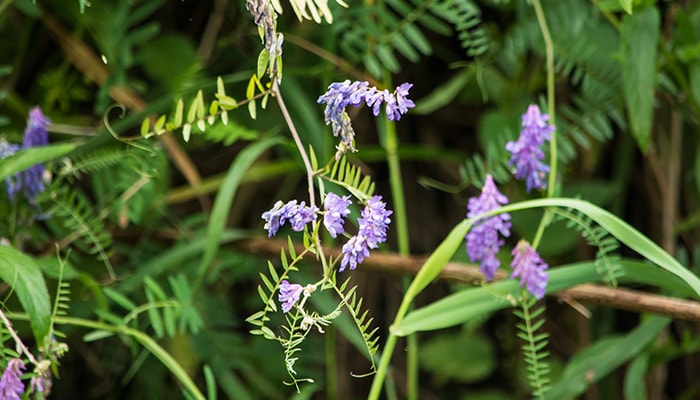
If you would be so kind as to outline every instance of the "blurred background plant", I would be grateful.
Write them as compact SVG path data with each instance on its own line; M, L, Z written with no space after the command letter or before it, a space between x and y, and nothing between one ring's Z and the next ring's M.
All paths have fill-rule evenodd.
M250 99L249 77L259 71L260 36L244 2L139 0L130 2L6 0L0 3L0 134L4 143L21 144L30 110L37 105L48 119L49 146L23 150L0 161L0 177L4 180L41 161L45 189L31 202L20 196L0 196L3 310L30 351L53 362L53 398L165 398L219 396L230 398L360 398L366 396L372 378L356 378L372 365L357 348L358 336L350 322L340 317L324 336L310 335L295 369L316 382L300 386L300 393L282 383L288 378L278 344L249 335L245 319L259 309L258 276L288 243L267 240L260 215L280 199L303 198L307 194L305 171L277 105L258 97L255 120L243 104ZM352 79L391 89L395 82L412 82L411 97L418 106L395 125L374 119L367 107L350 110L360 150L350 158L374 183L396 213L387 248L419 264L466 214L466 198L477 195L486 173L492 174L504 194L512 200L542 197L512 181L505 144L518 138L520 117L531 103L546 105L545 45L533 6L526 1L392 0L327 5L329 12L314 18L315 3L295 0L313 21L298 19L289 3L282 1L277 30L284 33L284 74L280 87L304 145L312 147L318 160L332 159L336 143L316 101L330 82ZM557 142L561 195L584 198L616 214L654 240L693 271L698 272L700 168L697 134L700 99L700 3L636 2L620 1L546 1L542 2L554 49ZM694 398L700 390L695 374L699 362L698 322L657 318L573 299L564 294L545 298L554 398L633 399ZM514 314L495 310L452 328L418 334L416 362L396 351L386 397L455 398L499 399L528 398L530 392ZM416 273L409 265L367 261L351 274L379 332L380 346L402 298L407 276ZM557 216L543 235L538 251L551 267L595 258L602 247L625 257L633 252L598 245L589 222L574 230ZM415 301L419 307L461 289L478 279L452 279L432 283ZM534 236L541 211L513 213L513 239ZM687 296L680 285L657 285L653 271L642 268L647 284L632 287L647 293ZM222 111L205 129L198 129L196 103L207 104L216 98ZM4 325L2 366L23 354ZM159 115L177 118L181 98L185 124L191 123L191 136L159 119ZM299 270L310 280L320 266L308 259ZM466 252L458 252L453 262L470 269ZM415 390L405 389L417 371L421 382ZM315 306L330 312L329 303L318 297ZM152 129L160 134L147 139L133 139Z

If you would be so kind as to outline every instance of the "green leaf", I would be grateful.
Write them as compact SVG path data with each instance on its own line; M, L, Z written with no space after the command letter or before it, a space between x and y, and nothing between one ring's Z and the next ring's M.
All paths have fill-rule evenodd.
M660 18L656 7L648 7L631 15L626 15L623 19L621 27L621 43L620 62L622 70L623 94L630 124L631 132L641 150L646 153L652 126L656 70L655 66L660 26Z
M574 398L584 393L589 385L598 381L622 365L636 355L654 339L669 323L671 319L655 316L648 316L637 328L627 335L620 337L610 337L600 340L578 353L570 360L560 378L550 389L547 393L547 398L556 399L565 399Z
M145 136L149 134L150 132L150 119L147 117L146 119L145 117L141 124L140 131L141 136Z
M644 352L640 354L630 363L625 376L624 387L625 398L628 399L643 400L647 399L645 377L649 362L649 352Z
M212 209L207 230L207 244L198 271L197 280L201 281L207 269L217 254L221 237L225 227L233 200L239 186L248 170L260 155L271 146L281 142L276 137L253 143L239 153L239 154L231 165L221 185Z
M632 14L632 0L619 0L620 5L624 11L628 13L628 14Z
M30 257L11 246L0 245L0 279L10 285L17 296L23 309L29 317L31 327L35 338L39 346L43 346L50 330L51 322L51 305L47 288L39 265Z
M267 49L263 49L260 53L257 60L257 70L256 75L260 77L264 75L267 69L269 63L270 55L269 51Z
M176 127L182 126L184 107L184 103L182 99L179 99L177 103L175 112L174 117L174 123Z
M6 158L0 160L0 180L4 180L8 177L25 170L36 164L45 162L62 156L74 150L76 146L73 144L58 144L31 148L21 150Z

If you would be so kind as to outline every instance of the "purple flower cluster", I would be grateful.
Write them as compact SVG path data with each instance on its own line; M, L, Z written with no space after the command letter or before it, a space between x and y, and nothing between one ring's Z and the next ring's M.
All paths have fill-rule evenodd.
M21 379L25 365L21 359L16 358L10 360L0 379L0 399L15 400L19 400L24 393L25 389L25 386Z
M499 234L505 237L509 237L511 224L509 213L502 213L494 216L477 220L472 228L466 236L468 255L473 262L480 262L480 269L488 281L493 279L496 271L500 265L500 261L496 257L499 249L504 243ZM533 248L522 239L512 251L513 259L511 266L514 270L510 278L520 277L520 286L526 285L527 290L539 300L544 296L549 275L545 272L548 267ZM495 210L508 203L508 198L499 192L491 175L487 175L480 197L469 198L467 218L473 218L483 213Z
M509 213L502 213L494 216L477 220L466 236L468 254L472 262L480 262L480 268L487 280L492 280L500 264L496 256L504 241L498 236L508 237L510 233L511 222ZM508 198L499 192L491 175L487 175L480 197L469 198L467 218L472 218L483 213L495 210L508 203Z
M289 312L294 305L298 302L304 289L302 285L298 284L291 284L286 280L282 280L279 291L279 295L278 299L282 306L282 311L285 313Z
M18 193L22 192L30 203L34 204L36 196L45 190L45 186L43 178L45 170L44 164L36 164L21 172L12 177L6 178L8 196L12 201ZM44 115L38 106L30 110L27 125L25 129L23 140L22 149L26 149L34 147L45 146L48 144L48 133L47 128L51 121ZM18 145L0 141L0 159L10 156L20 149Z
M506 150L511 152L510 166L515 165L515 177L518 179L525 179L526 183L527 193L534 189L545 189L547 185L546 176L549 171L549 167L540 160L544 160L544 153L541 147L546 140L551 140L551 135L555 128L547 123L549 116L541 113L538 105L530 105L526 113L522 115L522 124L523 128L517 141L506 143Z
M528 242L521 240L513 250L512 254L514 257L511 265L514 270L510 278L520 277L520 286L526 285L527 290L539 300L544 296L549 276L547 272L548 265L544 262L536 251L532 248Z
M362 263L364 259L369 256L369 250L377 248L379 243L386 241L386 232L391 221L389 218L393 211L386 209L386 204L381 200L382 196L373 196L368 202L361 214L361 216L358 220L359 226L358 233L350 238L346 244L342 247L343 258L340 265L339 271L342 272L349 266L350 270L354 270L358 264Z
M325 213L323 223L332 238L336 238L338 234L342 234L344 231L344 220L350 212L349 207L351 203L350 196L345 196L341 197L329 191L324 200L324 209Z
M386 90L380 90L366 82L344 80L344 82L334 82L329 85L327 92L319 97L317 101L320 105L326 103L325 114L326 125L332 125L333 133L336 137L340 136L341 142L337 147L338 151L336 158L340 157L346 150L355 151L354 142L354 132L348 115L345 109L348 105L357 106L364 102L367 106L371 107L375 116L379 116L381 104L385 102L385 109L389 120L400 120L401 116L407 113L409 108L415 107L414 102L407 98L409 89L414 85L410 83L403 83L392 92Z
M302 231L307 224L315 220L318 211L318 207L310 207L306 206L304 201L298 204L296 200L292 200L284 204L282 201L277 201L272 209L262 214L262 218L266 221L264 227L268 232L268 237L275 236L279 228L289 221L291 226L294 231Z

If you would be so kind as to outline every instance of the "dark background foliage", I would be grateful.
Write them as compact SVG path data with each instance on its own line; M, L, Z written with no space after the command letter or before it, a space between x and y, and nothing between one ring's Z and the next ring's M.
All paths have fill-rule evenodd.
M53 162L54 191L72 190L76 197L60 197L90 218L86 225L107 235L98 239L75 238L66 219L40 221L12 233L13 241L50 264L58 242L70 266L71 315L104 319L129 313L121 303L96 287L101 283L137 304L152 302L158 287L167 297L188 298L181 327L170 333L160 333L152 315L135 320L134 326L155 336L203 387L202 366L207 363L215 373L221 396L233 398L288 398L295 392L282 384L286 377L279 346L249 334L245 318L260 308L256 287L267 260L236 239L259 240L263 237L261 214L278 199L305 198L304 172L277 106L272 101L253 121L243 108L230 112L230 125L218 123L184 143L179 131L132 146L116 141L104 127L105 118L123 138L139 134L140 120L149 115L170 114L179 98L192 99L200 88L212 99L217 75L223 77L230 95L241 101L262 44L244 2L147 0L127 2L94 1L82 11L78 0L0 2L0 131L8 141L20 142L28 109L38 104L52 121L50 142L80 142L71 158L72 166L84 161L84 169L61 176L62 160ZM531 6L523 1L454 2L393 0L384 2L350 2L348 10L333 3L334 24L299 22L286 2L277 29L285 34L283 92L303 141L323 160L333 156L335 141L316 100L332 80L365 79L384 87L412 81L411 97L419 106L398 123L402 177L408 209L411 253L427 255L465 214L467 198L476 194L485 172L493 173L510 199L537 198L511 179L503 144L518 137L520 117L530 103L545 104L544 44ZM626 16L610 2L562 1L543 1L555 48L557 125L563 196L582 196L622 217L691 267L697 265L699 171L697 138L700 91L700 8L696 2L639 2L637 11L656 9L661 19L656 49L652 125L644 152L639 137L632 134L624 92L620 25ZM527 399L529 391L511 313L504 312L462 327L421 336L421 398ZM87 329L65 326L70 352L62 361L52 394L53 398L179 398L181 389L160 362L131 340L117 335L96 341L83 341ZM649 364L642 374L649 399L697 397L697 323L676 321L642 352ZM362 398L372 380L349 375L366 373L369 364L340 331L308 340L298 370L318 382L302 387L302 397ZM606 336L630 332L641 315L592 305L588 319L561 298L546 299L554 377L576 352ZM247 174L232 203L225 239L201 289L188 297L182 294L198 268L207 219L223 175L241 150L251 141L274 135L287 141L264 155ZM404 280L396 274L359 268L354 278L383 338L401 299ZM352 158L377 182L377 191L392 203L381 135L369 110L360 107L351 111L360 151ZM547 231L539 251L551 265L596 257L581 235L559 223ZM584 399L621 399L627 366L589 387ZM514 215L514 229L521 237L532 237L539 213ZM417 300L423 305L460 287L462 283L437 282ZM403 353L395 354L394 382L401 392L403 385ZM104 249L117 279L108 277L105 260L95 256L96 247ZM124 118L111 106L118 102L127 105ZM122 195L143 179L132 197ZM193 186L193 171L205 184ZM397 249L392 231L387 249Z

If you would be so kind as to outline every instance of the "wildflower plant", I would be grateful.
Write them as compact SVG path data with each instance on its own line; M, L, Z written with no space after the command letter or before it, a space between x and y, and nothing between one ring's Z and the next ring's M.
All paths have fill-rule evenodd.
M470 1L426 2L401 0L353 5L338 0L333 7L367 7L335 21L327 1L289 0L293 13L301 20L312 20L337 33L338 45L351 64L364 65L366 71L348 67L342 57L332 60L341 72L325 72L320 89L306 98L318 121L303 127L312 131L299 135L295 109L288 109L283 59L290 43L327 57L326 50L279 31L283 5L277 0L244 0L258 57L246 61L255 67L241 76L219 77L210 103L205 102L205 90L198 90L188 104L175 97L171 114L152 115L158 107L144 109L139 136L123 136L110 122L110 107L102 119L114 148L100 153L89 153L93 140L48 140L52 121L61 118L36 106L28 111L22 142L0 137L0 182L5 184L0 238L0 278L18 301L5 303L0 311L0 399L43 398L51 394L62 358L68 351L65 334L56 327L64 324L89 330L80 339L87 341L110 339L124 343L138 357L126 372L128 380L150 372L139 367L151 356L170 372L188 399L215 398L220 390L238 394L239 385L231 376L229 354L253 352L237 348L224 356L182 348L210 340L221 340L207 349L228 350L243 339L221 332L211 326L230 324L234 312L206 292L225 280L216 275L229 266L231 254L239 255L223 243L242 238L283 243L278 255L265 263L256 259L258 309L244 311L253 340L267 339L279 349L287 376L284 382L300 392L305 382L315 382L300 361L318 346L309 346L312 337L322 337L342 318L353 323L368 362L366 375L373 379L368 398L379 399L385 386L399 339L406 337L406 398L418 398L418 333L462 326L509 309L515 315L514 333L533 398L573 398L615 366L630 364L625 390L632 391L650 357L649 345L668 324L667 318L644 317L637 331L606 344L630 343L619 353L603 342L568 361L560 380L550 377L547 297L580 284L614 291L618 284L637 283L700 298L700 279L665 250L618 216L585 199L560 197L568 169L558 169L566 153L586 139L571 132L571 124L595 136L601 117L629 130L642 151L648 150L654 92L641 91L634 83L639 74L653 89L659 66L667 63L643 62L659 43L654 5L619 18L617 11L633 12L629 0L597 6L621 33L617 57L599 58L629 66L608 80L623 81L622 93L597 93L602 86L581 64L562 58L556 70L571 71L577 86L595 89L595 97L571 97L582 111L592 100L626 105L590 119L555 101L554 44L547 20L561 15L591 15L587 12L563 12L581 2L551 2L561 8L546 14L541 0L513 5L513 16L535 20L544 43L546 97L535 103L535 95L507 92L532 103L519 105L509 124L520 127L517 140L497 138L466 163L474 166L460 188L471 196L457 208L462 217L426 258L411 258L397 127L412 113L423 114L454 99L468 80L458 76L421 101L414 94L433 89L421 87L420 81L394 84L400 54L409 61L431 52L421 28L450 33L453 29L474 66L473 73L485 101L494 88L484 81L481 68L492 77L496 70L486 61L510 50L512 63L523 40L505 35L498 51L490 48L478 6ZM244 138L250 141L237 155L220 183L214 203L197 191L203 210L200 229L174 221L177 229L152 230L148 223L179 191L156 191L167 167L163 148L170 149L172 161L197 190L211 185L200 182L196 166L175 150L181 145L169 133L180 132L186 147L193 138L227 143ZM304 171L304 193L268 200L255 216L256 231L226 230L234 195L256 160L274 146L293 144ZM395 242L399 259L423 263L410 282L408 279L392 324L378 327L352 278ZM362 108L377 123L381 154L386 157L390 192L381 192L355 158L363 156L364 132L354 129L351 115ZM127 48L136 40L156 31L141 18L158 7L158 2L144 4L123 22L140 24L133 36L105 42L125 45L112 60L113 75L89 72L97 79L109 75L101 94L124 95L131 105L140 105L135 93L111 85L129 72L117 64L138 58ZM562 222L594 249L592 260L570 260L545 252L548 231ZM453 286L455 292L421 306L413 303L439 277L453 257L471 261L456 271L469 275L469 285ZM278 113L284 122L281 136L241 127L229 117L244 107L253 121L261 112ZM174 250L139 239L112 246L115 229L139 223L150 235L178 236ZM86 306L91 316L70 315L71 281L78 282L91 292L97 304ZM322 160L306 140L315 134L333 138L335 153ZM690 32L687 44L667 56L673 62L696 62L690 50L698 41ZM518 225L518 214L536 215L540 221L531 229ZM246 88L243 100L237 101L226 86L234 81ZM20 337L14 321L28 321L32 341ZM644 258L644 263L617 255L622 244ZM90 54L57 30L64 46ZM113 257L115 248L136 247L127 257ZM696 93L682 100L699 111ZM536 24L524 23L515 32L531 29ZM695 75L681 86L696 87ZM639 40L629 32L639 31L647 40ZM56 281L50 292L45 277ZM217 385L217 379L229 379L228 385ZM682 15L684 29L691 16ZM94 180L77 182L84 174ZM615 68L595 68L597 74ZM206 397L198 382L206 382ZM190 355L191 365L180 365Z

